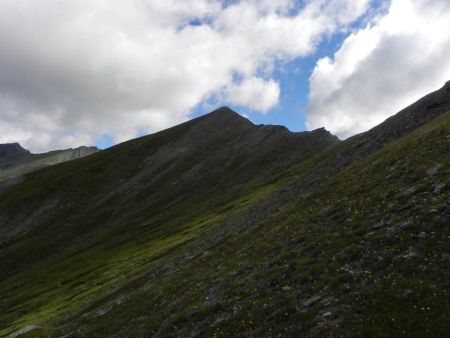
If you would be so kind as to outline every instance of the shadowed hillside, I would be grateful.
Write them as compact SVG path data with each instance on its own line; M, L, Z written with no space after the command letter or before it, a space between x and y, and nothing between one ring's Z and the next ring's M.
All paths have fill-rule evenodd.
M52 166L27 175L24 180L0 193L0 336L22 333L32 336L68 337L221 336L374 336L418 336L445 337L449 331L448 288L450 255L448 251L450 167L450 86L449 82L443 88L425 97L369 131L341 141L324 129L294 133L281 126L257 126L226 107L167 130L126 142L84 158Z

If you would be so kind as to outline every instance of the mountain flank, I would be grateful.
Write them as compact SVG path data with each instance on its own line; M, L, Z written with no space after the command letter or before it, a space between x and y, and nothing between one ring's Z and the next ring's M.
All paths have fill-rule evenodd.
M369 131L341 141L324 129L295 133L281 126L256 125L226 107L161 132L129 141L80 159L51 166L28 174L18 183L0 192L0 336L23 334L40 337L70 337L265 336L269 337L300 336L413 336L446 337L449 331L449 299L450 255L448 241L450 218L450 87L448 82L444 87L418 101Z
M67 161L84 157L99 151L96 147L87 147L83 146L73 149L51 151L46 153L34 154L27 150L17 143L11 143L7 144L0 144L0 190L1 190L20 181L23 176L36 170Z

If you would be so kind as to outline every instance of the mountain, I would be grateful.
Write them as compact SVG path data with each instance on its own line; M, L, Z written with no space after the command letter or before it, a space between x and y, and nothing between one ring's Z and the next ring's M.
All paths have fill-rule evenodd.
M11 158L29 155L30 153L29 151L21 147L20 144L16 143L11 143L9 144L0 144L0 159L7 158Z
M26 175L23 180L0 193L0 336L86 337L246 336L417 336L444 337L450 332L448 282L450 275L448 236L450 221L450 142L450 82L444 87L418 101L369 131L341 141L324 129L294 133L281 126L256 125L226 107L161 132L126 142L84 158L52 166Z
M38 154L33 154L29 151L25 149L18 143L11 143L9 144L0 144L0 190L4 189L9 186L21 181L21 180L24 175L39 169L52 165L79 158L81 158L99 151L96 147L88 147L82 146L78 148L74 149L59 150Z

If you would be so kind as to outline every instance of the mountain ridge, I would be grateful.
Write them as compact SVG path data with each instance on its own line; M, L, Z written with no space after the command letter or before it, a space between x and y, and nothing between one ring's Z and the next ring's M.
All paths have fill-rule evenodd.
M30 174L20 183L0 193L0 292L4 297L1 303L0 335L8 335L29 326L33 336L216 336L326 336L428 334L439 337L448 332L448 251L445 232L450 222L450 206L447 200L450 182L449 151L450 102L447 85L401 111L397 117L386 120L382 126L343 141L324 130L296 133L278 126L258 126L224 107L213 112L164 131L126 142L84 158L52 166Z
M0 191L20 182L26 174L56 164L88 156L100 150L95 147L91 147L81 146L75 149L71 148L63 150L55 150L44 153L39 153L35 154L24 148L18 143L11 143L7 144L0 144Z

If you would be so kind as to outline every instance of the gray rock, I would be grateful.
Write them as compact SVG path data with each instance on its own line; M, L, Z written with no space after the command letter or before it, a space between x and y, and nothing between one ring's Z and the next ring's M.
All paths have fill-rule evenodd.
M336 299L332 296L325 298L320 301L320 305L321 304L325 306L328 306L333 303L333 301Z
M438 172L439 170L442 166L442 164L438 164L430 168L426 171L427 175L431 177L431 176L435 176Z
M436 194L440 194L447 186L447 184L445 183L439 183L435 185L433 193L434 192Z
M39 326L35 325L28 325L14 332L7 336L5 337L8 338L14 338L29 332L37 328L39 328Z
M352 268L350 265L346 264L339 269L350 274L353 276L359 274L359 270L358 272L357 269Z
M372 226L372 229L375 230L381 228L386 224L384 223L386 222L382 221L380 222L379 222Z
M120 305L124 303L125 301L125 296L122 295L118 297L115 301L117 305Z
M418 253L412 248L410 247L406 252L401 255L402 258L406 258L407 259L411 258L418 257Z
M414 186L410 187L404 190L404 194L407 195L413 195L417 193L419 189L418 188L417 186Z
M417 238L422 239L426 238L427 234L426 236L426 232L422 232L424 231L420 232L417 236Z
M98 317L103 316L109 312L111 310L109 309L100 309L95 312L95 317Z
M410 221L406 220L407 221L403 221L401 224L400 222L399 228L404 230L405 229L411 226L411 225Z
M375 233L375 231L372 231L368 233L364 236L367 237L365 238L373 236Z
M332 314L333 313L329 311L324 313L323 312L322 317L327 318L331 316Z
M321 299L322 297L319 295L315 295L317 296L314 296L303 302L303 306L305 306L306 307L311 305L315 303Z

